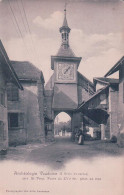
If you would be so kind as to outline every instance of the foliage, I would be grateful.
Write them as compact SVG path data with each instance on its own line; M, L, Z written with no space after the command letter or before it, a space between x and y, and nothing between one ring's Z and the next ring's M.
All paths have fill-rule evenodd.
M70 120L66 122L59 122L58 124L54 124L55 133L56 132L61 132L62 131L71 132L71 121Z

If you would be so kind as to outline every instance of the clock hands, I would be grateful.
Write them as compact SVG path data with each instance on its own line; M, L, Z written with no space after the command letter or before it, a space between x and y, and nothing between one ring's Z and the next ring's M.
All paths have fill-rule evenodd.
M66 73L70 68L70 65L64 72L65 75Z

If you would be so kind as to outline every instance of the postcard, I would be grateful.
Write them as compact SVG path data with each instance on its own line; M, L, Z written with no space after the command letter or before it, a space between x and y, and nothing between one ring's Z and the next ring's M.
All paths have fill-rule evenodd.
M57 195L124 195L124 121L124 68L124 0L66 0L0 0L0 195L36 195L40 194Z

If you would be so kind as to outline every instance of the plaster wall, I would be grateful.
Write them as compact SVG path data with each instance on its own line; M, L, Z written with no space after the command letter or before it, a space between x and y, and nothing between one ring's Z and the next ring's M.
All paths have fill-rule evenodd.
M110 122L110 140L112 136L117 136L119 130L118 127L118 122L117 118L118 119L117 115L118 111L118 91L114 91L110 86L109 91L109 106Z
M24 119L24 128L18 128L13 130L9 130L9 143L12 144L17 144L15 145L36 141L42 142L44 138L44 129L43 106L43 84L39 82L26 83L23 82L22 84L24 89L23 91L19 90L19 101L14 102L10 101L8 101L8 112L10 113L14 112L15 113L23 113Z
M120 130L123 130L124 132L124 66L122 66L121 70L120 68L119 77L119 102L118 117L118 125L120 126Z
M5 101L4 100L4 105L1 104L1 99L0 102L0 124L1 122L0 127L0 152L2 149L6 149L8 146L8 127L7 112L7 102L6 87L6 78L2 70L2 68L0 65L0 99L1 97L1 93L5 94L4 95Z

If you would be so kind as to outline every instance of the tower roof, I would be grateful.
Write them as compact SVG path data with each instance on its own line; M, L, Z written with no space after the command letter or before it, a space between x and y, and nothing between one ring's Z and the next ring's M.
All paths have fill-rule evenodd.
M71 29L69 28L66 16L66 7L64 10L64 18L62 27L60 27L60 32L63 30L67 30L68 32L69 33Z
M65 14L64 15L63 27L68 27L68 25L66 17L66 7L64 10Z
M57 53L57 56L62 56L71 57L75 57L75 55L71 48L69 47L65 48L62 46L61 46Z
M57 53L57 56L70 57L75 57L75 55L71 48L70 49L69 42L69 34L71 29L68 27L68 24L66 16L66 8L65 6L64 13L64 18L62 27L60 27L60 30L59 28L62 38L62 43Z

